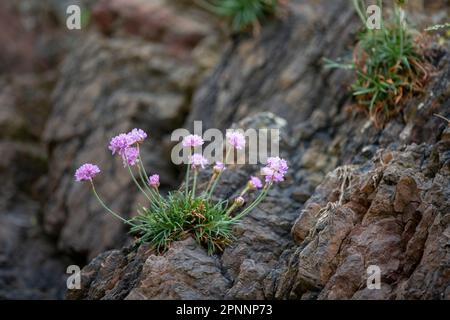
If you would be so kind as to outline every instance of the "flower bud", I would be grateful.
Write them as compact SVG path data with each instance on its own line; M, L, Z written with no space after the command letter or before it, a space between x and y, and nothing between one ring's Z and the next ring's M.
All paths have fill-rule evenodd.
M149 180L149 185L154 188L158 188L160 185L159 179L159 175L157 174L153 174L155 175L150 176L148 180Z
M213 168L213 172L216 174L218 174L225 170L225 166L224 163L223 163L219 161L218 160Z
M234 204L237 206L235 207L240 207L245 203L245 199L241 196L240 196L236 198L235 197Z
M259 189L263 187L261 180L259 178L252 176L251 177L247 184L248 189L251 190Z

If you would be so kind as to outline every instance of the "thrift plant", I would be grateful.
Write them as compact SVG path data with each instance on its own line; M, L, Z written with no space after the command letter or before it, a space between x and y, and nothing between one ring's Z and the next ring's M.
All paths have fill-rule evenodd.
M376 126L380 126L392 116L400 111L404 99L422 91L428 76L428 64L425 62L423 52L414 36L413 31L407 27L402 8L396 5L393 17L388 23L381 23L381 29L370 29L366 28L358 35L358 41L353 54L353 61L345 64L339 63L326 59L326 67L335 68L351 69L355 71L356 79L351 87L359 105L368 111L370 117ZM364 12L366 7L363 0L353 0L354 5L364 25L368 19ZM381 0L377 3L381 8Z
M197 0L197 3L204 8L218 15L229 19L232 30L236 32L240 32L252 27L255 31L260 29L260 22L264 19L276 13L279 6L279 0Z
M109 149L113 154L120 157L137 187L145 196L148 201L148 205L137 208L138 215L128 220L112 210L102 201L95 188L94 181L95 176L101 172L97 165L86 163L75 171L75 181L88 181L94 195L105 210L126 224L130 226L130 232L139 237L138 243L149 243L159 252L166 250L172 242L188 237L192 237L200 244L206 247L209 255L222 250L233 241L232 227L239 222L265 198L269 190L274 184L283 181L288 168L287 162L283 159L276 157L269 158L266 165L261 170L260 174L264 179L264 184L258 176L251 176L237 198L230 200L226 199L217 201L211 199L214 191L218 186L221 177L226 170L225 164L219 161L215 163L205 191L198 192L197 188L199 172L208 166L208 160L198 153L194 153L195 148L204 144L203 139L197 135L188 135L183 139L182 144L190 156L186 169L185 183L183 189L173 191L164 196L159 193L160 179L158 173L148 176L141 159L140 146L148 136L143 130L133 128L132 132L120 134L112 138L109 145ZM232 149L241 149L245 147L245 137L237 131L227 132L227 141L233 147L228 149L225 159L225 163ZM248 194L260 190L254 201L245 206Z

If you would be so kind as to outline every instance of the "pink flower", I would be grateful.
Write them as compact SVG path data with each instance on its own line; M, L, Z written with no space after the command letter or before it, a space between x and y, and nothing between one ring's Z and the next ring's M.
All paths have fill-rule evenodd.
M111 150L113 155L116 153L120 154L118 155L123 155L125 151L129 146L129 138L127 134L122 133L112 138L109 145L109 150Z
M99 167L97 165L89 164L91 163L86 163L77 169L75 173L75 178L77 182L89 180L92 181L92 180L100 171Z
M226 133L226 137L228 141L231 145L237 149L242 149L245 147L246 141L244 135L240 133L237 131L229 131Z
M284 181L284 177L287 172L288 168L287 161L278 157L272 157L267 159L267 166L262 168L261 173L265 177L265 181L268 182L279 182Z
M204 143L203 139L200 136L196 135L189 135L185 137L184 138L182 142L183 147L191 147L191 148L203 145Z
M217 161L214 167L213 168L213 169L215 173L219 173L225 170L226 169L224 163L223 163L219 161Z
M130 146L136 143L141 143L147 138L147 134L143 130L135 128L127 134L128 141L128 145Z
M282 159L278 157L269 157L267 161L267 166L271 168L273 170L277 171L281 173L286 174L288 167L286 160Z
M159 178L160 178L158 174L153 174L155 175L151 175L148 179L148 182L150 186L154 188L158 188L160 185L160 183Z
M249 182L248 180L248 185L249 189L253 190L255 189L259 189L263 187L263 185L261 181L258 177L251 176Z
M127 148L126 148L122 155L122 158L124 167L137 165L136 164L140 161L138 159L139 153L138 149L135 147L129 147Z
M279 173L273 173L273 172L269 174L266 174L265 179L266 182L280 182L284 181L284 175Z
M193 169L198 169L196 168L200 167L203 169L208 163L207 159L205 158L200 154L194 153L190 158L191 165Z

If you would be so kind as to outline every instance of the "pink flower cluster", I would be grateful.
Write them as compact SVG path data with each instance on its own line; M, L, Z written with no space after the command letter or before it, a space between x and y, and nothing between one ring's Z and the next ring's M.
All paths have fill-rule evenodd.
M129 144L132 145L136 143L143 143L147 136L146 132L145 132L141 129L134 128L134 129L130 131L127 135L129 140Z
M137 164L139 160L139 150L137 145L143 142L147 138L147 134L143 130L135 128L129 132L120 134L112 138L108 147L111 151L113 155L116 154L121 155L123 162L125 168L128 165L133 166ZM78 168L75 173L75 178L77 182L81 181L92 180L100 171L99 166L88 163Z
M203 170L208 163L208 160L200 154L195 153L190 157L191 167L194 169L201 167Z
M75 178L77 182L84 181L92 181L92 180L100 171L99 167L97 165L89 164L91 163L86 163L77 169L75 173Z
M139 154L139 150L136 145L141 143L147 138L147 134L143 130L135 128L129 132L120 134L112 138L108 147L111 151L113 155L117 153L121 156L123 161L124 167L128 166L126 165L133 166L138 163Z
M189 135L185 137L184 138L182 142L183 147L188 147L192 148L203 145L204 143L204 141L200 136L196 135Z
M138 162L139 152L137 147L130 147L126 148L122 156L123 164L124 168L128 166L126 165L132 166L136 165Z
M237 131L229 131L226 133L226 137L229 143L235 148L239 150L243 149L244 148L246 143L245 136L239 132Z
M287 172L288 168L287 161L278 157L271 157L267 159L267 164L266 166L262 168L261 173L265 177L265 181L268 182L279 182L284 181L284 177Z
M112 138L109 145L109 150L111 150L113 155L116 154L123 155L125 151L130 145L128 137L128 135L123 133Z

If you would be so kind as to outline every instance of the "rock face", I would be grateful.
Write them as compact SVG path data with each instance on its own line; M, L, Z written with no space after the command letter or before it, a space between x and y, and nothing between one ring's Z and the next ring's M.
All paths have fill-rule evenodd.
M57 251L51 239L45 236L39 222L42 214L40 181L47 171L47 154L45 146L40 141L51 107L49 99L52 87L56 80L56 73L47 65L55 59L55 53L50 50L33 50L38 43L46 44L50 37L57 40L58 36L50 26L44 23L40 25L40 30L33 24L24 25L21 20L27 18L21 14L23 2L3 1L0 5L0 40L4 44L0 52L0 150L1 154L0 169L0 299L48 299L63 296L65 266L70 264L68 258Z
M0 51L0 179L0 298L61 298L65 289L65 268L71 264L84 265L80 290L67 290L67 299L450 299L449 212L450 128L435 112L450 119L450 56L446 48L429 49L428 57L437 70L423 95L410 98L403 111L381 129L375 128L364 114L351 112L350 73L342 70L324 70L321 58L336 58L349 55L359 23L347 1L290 0L286 17L266 23L259 36L235 35L228 45L222 37L216 20L187 1L163 0L80 0L92 13L91 26L79 33L61 33L67 1L52 0L15 2L11 0L0 3L0 41L12 42L11 34L25 34L15 45ZM84 185L73 183L73 171L84 162L98 162L103 171L96 188L112 208L128 217L133 215L137 203L141 202L120 161L108 154L107 145L112 135L140 126L151 134L143 150L148 171L161 174L163 190L179 186L179 169L170 164L171 131L180 127L191 127L194 120L203 120L203 128L280 128L282 141L279 149L291 166L286 181L270 191L266 200L233 229L237 239L219 255L211 256L190 238L176 243L162 256L145 245L135 245L123 225L106 215ZM216 197L233 198L256 167L249 166L227 171ZM381 273L381 289L369 290L366 284L368 267L376 265ZM47 16L55 17L55 25L38 23ZM419 9L427 16L433 6ZM18 23L20 16L27 28Z
M290 175L284 183L270 192L267 200L247 216L234 230L237 240L220 255L210 256L190 239L176 243L165 255L157 255L147 248L130 246L124 249L107 252L94 259L83 271L82 290L68 290L67 299L206 299L210 298L245 299L450 299L449 204L450 137L448 124L432 115L437 112L449 118L450 56L442 48L430 51L430 61L439 70L423 95L409 100L402 114L393 119L382 129L376 129L364 115L346 112L350 101L346 89L351 80L345 71L323 71L321 57L336 57L344 55L353 38L357 21L344 1L291 1L289 16L264 28L260 38L239 37L225 54L215 71L196 92L186 126L190 126L194 120L202 120L204 127L226 128L235 123L237 127L258 123L269 114L260 111L270 111L287 119L274 121L285 131L282 151L290 165ZM223 197L233 196L250 172L239 168L225 176L225 188L219 193ZM381 288L373 291L367 287L367 267L376 265L381 272Z
M287 267L275 281L275 298L300 298L316 296L320 299L449 299L449 271L448 232L449 204L447 200L450 190L448 185L449 165L448 155L450 144L449 140L441 140L433 146L425 144L404 146L394 151L379 149L376 156L365 164L339 167L328 175L319 187L320 191L305 203L305 207L294 224L292 234L299 248L290 257ZM366 285L367 269L371 265L377 265L381 271L382 290L369 290Z

